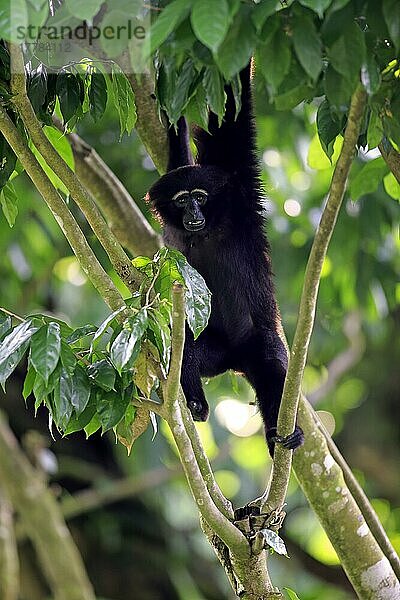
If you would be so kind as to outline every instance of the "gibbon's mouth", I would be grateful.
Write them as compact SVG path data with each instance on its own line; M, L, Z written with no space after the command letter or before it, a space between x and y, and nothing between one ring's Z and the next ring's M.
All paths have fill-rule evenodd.
M184 226L186 230L193 232L202 230L205 226L205 219L201 219L203 220L192 221L184 223Z

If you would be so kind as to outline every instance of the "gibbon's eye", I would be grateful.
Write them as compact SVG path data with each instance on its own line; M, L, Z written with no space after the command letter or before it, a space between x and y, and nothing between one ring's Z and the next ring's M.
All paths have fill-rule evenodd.
M195 189L191 192L192 199L193 198L198 204L203 205L206 203L208 194L205 190Z
M187 202L189 199L189 192L184 190L180 191L173 196L172 200L174 201L175 205L179 207L183 207Z

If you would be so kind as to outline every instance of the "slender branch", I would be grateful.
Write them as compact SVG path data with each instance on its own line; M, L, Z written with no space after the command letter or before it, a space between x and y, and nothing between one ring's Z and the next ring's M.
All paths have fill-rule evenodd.
M278 434L285 437L294 430L298 405L301 391L301 384L306 363L309 344L314 324L318 291L322 267L344 195L348 174L352 163L366 101L366 93L360 84L353 94L342 149L334 171L328 199L319 224L311 250L305 274L299 310L299 317L294 337L278 420ZM268 498L268 505L272 509L283 505L287 490L291 467L292 453L281 446L277 445L275 452L271 483Z
M8 498L3 489L0 489L0 597L4 600L18 600L19 596L19 562L14 527L13 508Z
M386 148L384 143L382 141L378 146L382 156L387 164L389 168L399 184L400 184L400 155L389 143L389 148Z
M1 483L19 514L28 535L36 549L38 556L56 600L96 600L84 568L82 560L62 517L56 501L50 490L46 486L43 480L29 462L20 449L17 441L3 418L0 414L0 477Z
M57 175L68 189L72 197L85 216L90 226L105 250L111 263L122 280L131 291L135 291L142 280L142 276L133 266L129 258L116 238L110 230L92 198L73 171L62 158L53 146L44 133L26 93L26 82L22 52L16 44L10 44L10 55L13 66L11 80L12 101L22 118L25 126L34 144L49 166Z
M172 351L171 362L167 382L164 386L164 403L165 413L164 417L167 421L178 448L181 463L198 509L201 515L222 541L237 555L243 558L250 557L250 547L246 539L236 526L218 509L211 496L201 472L194 453L193 448L182 418L182 408L179 399L180 374L184 340L184 323L185 317L183 287L175 285L173 289L173 306L172 317L173 321L172 332Z
M68 134L74 156L76 173L79 179L97 202L106 218L109 226L123 246L127 248L134 256L141 254L152 257L162 245L161 238L150 225L122 183L104 162L97 152L75 133ZM62 128L59 120L53 119L58 128Z
M400 560L387 535L375 511L369 501L367 496L355 477L351 469L347 463L316 413L314 413L314 417L316 425L323 433L326 439L327 445L334 460L338 464L342 471L347 485L374 537L383 552L389 561L394 572L400 581Z
M113 312L124 305L123 298L111 279L102 267L68 208L54 187L4 109L0 105L0 130L18 157L26 172L50 209L67 239L83 270Z

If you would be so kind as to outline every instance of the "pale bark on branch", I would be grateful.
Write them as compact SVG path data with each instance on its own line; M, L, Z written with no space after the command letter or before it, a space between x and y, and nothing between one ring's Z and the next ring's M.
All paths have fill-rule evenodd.
M0 485L0 598L3 600L18 600L19 594L19 562L15 532L14 523L14 512L13 507L4 489L4 486Z

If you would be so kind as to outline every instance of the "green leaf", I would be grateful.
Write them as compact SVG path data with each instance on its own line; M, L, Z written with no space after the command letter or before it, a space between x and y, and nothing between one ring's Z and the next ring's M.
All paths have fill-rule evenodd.
M99 72L92 72L90 79L90 84L88 92L90 113L96 123L103 115L105 111L108 97L107 94L107 86L105 78L103 74Z
M344 32L332 45L328 52L331 64L337 72L341 74L350 81L357 80L366 54L365 40L364 35L356 23L349 23Z
M13 354L16 351L27 342L28 342L38 328L32 324L32 320L27 320L15 327L4 339L0 345L0 369L2 368L2 364L10 358Z
M276 553L287 556L287 552L286 547L284 542L277 533L269 529L262 529L261 532L267 545L271 547Z
M101 423L96 411L89 423L85 426L84 430L86 434L87 438L88 438L101 428Z
M171 333L168 321L163 314L159 310L151 308L149 311L149 325L154 334L155 343L159 352L164 375L168 372L171 347Z
M102 337L106 331L111 325L115 320L118 314L125 310L125 306L118 309L109 315L101 324L93 338L90 351L91 353L95 350L99 343Z
M400 201L400 185L397 180L392 173L389 173L389 174L385 176L383 181L385 190L389 196L390 196L395 199Z
M192 60L188 59L183 65L178 75L174 92L171 98L171 102L168 105L168 113L169 119L172 124L176 124L179 118L182 114L196 88L197 73Z
M140 342L146 330L148 323L148 314L146 308L142 308L137 314L131 317L125 322L124 327L113 343L110 350L110 357L113 364L119 373L137 356L140 348Z
M10 227L13 227L18 213L17 200L17 196L13 185L9 180L3 188L0 193L0 202L2 209L4 215Z
M4 390L5 382L15 369L19 363L26 351L29 345L29 339L23 343L11 354L6 358L0 362L0 383Z
M353 87L347 78L341 75L330 66L328 66L325 75L325 89L326 95L332 108L339 114L347 112L350 103L350 99L353 91Z
M216 66L211 66L206 68L204 75L203 82L206 93L206 98L211 110L218 116L219 123L221 124L225 109L226 95L224 89L224 83Z
M117 436L119 442L124 445L127 449L129 457L134 442L137 437L134 424L136 413L136 408L131 403L127 408L124 417L120 422L117 427L115 432Z
M170 35L189 13L192 4L190 0L175 0L169 3L165 8L163 8L156 21L151 27L149 34L150 39L150 43L148 46L148 55L153 54L156 49L160 47L167 38Z
M335 119L332 114L331 108L328 101L324 100L320 105L317 112L317 117L316 119L318 135L323 149L328 158L331 159L334 149L334 143L337 136L341 131L342 127L338 119Z
M36 377L36 372L31 363L29 361L29 366L25 377L23 389L22 394L25 401L29 397L33 390L34 384Z
M102 429L103 433L118 425L124 416L127 409L130 403L129 395L113 391L108 392L102 392L97 395L97 413Z
M368 148L372 149L378 146L382 140L383 136L383 128L380 116L375 112L371 110L371 113L367 131L367 138Z
M289 598L289 600L300 600L299 596L296 593L296 592L289 588L285 587L284 589L287 593Z
M267 81L272 86L274 93L288 72L290 67L291 57L289 38L282 29L278 29L265 44L261 45L259 49L259 56L258 64L262 73Z
M61 351L60 356L63 367L69 372L70 376L73 376L75 368L77 361L76 357L74 353L70 347L63 338L61 341Z
M120 138L126 130L129 135L136 123L137 117L135 99L133 91L129 81L122 71L113 66L111 77L111 89L113 96L115 106L119 115L120 127Z
M242 69L248 64L254 50L254 44L256 37L256 33L250 15L250 7L242 6L240 11L235 18L232 26L217 53L216 61L226 80L230 80Z
M5 314L0 308L0 342L4 337L10 330L12 326L12 324L11 317L7 314Z
M146 256L136 256L132 261L133 266L141 272L145 274L147 277L152 278L154 273L154 265L152 259Z
M57 75L56 92L59 99L60 107L64 122L66 124L75 116L81 104L81 90L78 77L71 73L64 72Z
M263 0L263 2L259 2L252 10L251 18L255 26L258 33L261 31L267 18L276 12L278 3L277 0Z
M321 41L314 24L311 18L301 15L294 20L293 27L293 44L298 60L308 75L314 80L318 77L322 69L322 48Z
M361 68L361 80L364 87L369 96L375 94L378 90L381 84L381 75L379 67L373 55L368 53L364 62Z
M83 3L82 0L66 0L66 6L71 14L72 15L83 21L86 20L91 20L98 12L103 1L104 0L85 0Z
M366 163L351 182L349 191L352 199L354 201L366 194L372 193L376 191L384 176L389 170L382 156L375 159Z
M211 50L215 52L218 48L225 37L228 30L230 17L228 4L226 0L220 0L216 3L215 0L196 0L191 15L191 23L195 34L199 41L200 41Z
M87 372L89 379L93 382L98 386L106 391L110 391L114 389L115 382L116 378L116 373L114 369L108 360L104 359L94 363L88 367Z
M64 434L67 435L75 432L80 431L86 428L93 418L96 412L96 396L92 390L91 396L88 403L86 407L81 414L77 415L74 412L68 423L68 424L64 430Z
M8 181L16 166L17 158L15 154L2 134L0 132L0 191Z
M57 128L50 126L44 126L43 130L46 136L61 157L64 161L69 166L71 170L74 170L75 168L74 158L71 146L66 135L62 134Z
M63 367L60 373L60 377L58 383L55 387L54 391L52 409L51 411L53 419L57 427L62 430L66 429L74 408L72 403L73 379L68 371Z
M211 311L211 294L202 276L189 264L184 256L176 250L169 250L169 256L175 261L176 267L183 279L185 287L185 301L186 313L188 324L194 335L195 340L207 325Z
M383 0L383 12L386 24L392 41L398 53L400 46L400 3L396 0Z
M77 417L84 411L88 404L91 392L90 382L88 378L84 369L78 364L76 367L72 381L71 398L71 402L75 410Z
M50 374L54 371L60 357L61 345L60 327L58 323L52 323L41 327L33 336L31 342L31 347L30 360L37 373L39 373L47 385Z
M66 340L68 344L72 345L83 338L96 332L97 332L97 328L96 326L91 324L87 324L74 330L72 334L68 336L67 340Z
M31 103L35 112L40 114L43 105L44 105L47 92L47 80L48 78L46 68L43 63L40 63L36 69L32 70L29 74L27 82L27 93Z
M333 0L299 0L300 4L301 4L306 7L309 8L318 14L320 18L322 18L325 10L328 8L332 1Z

